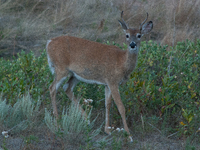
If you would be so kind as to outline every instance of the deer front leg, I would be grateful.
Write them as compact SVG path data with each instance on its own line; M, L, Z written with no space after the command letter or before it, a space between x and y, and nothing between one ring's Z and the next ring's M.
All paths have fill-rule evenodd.
M110 113L111 101L111 94L110 90L108 86L105 86L105 102L106 114L106 118L105 122L106 120L105 127L105 133L110 134L111 134L110 131L109 127L108 129L109 125L109 117Z
M130 134L126 121L125 112L125 108L121 100L120 93L119 94L119 89L118 85L110 85L109 88L110 86L111 93L115 103L117 106L119 112L122 118L123 123L125 131L130 135ZM131 136L129 136L129 139L131 143L133 141Z

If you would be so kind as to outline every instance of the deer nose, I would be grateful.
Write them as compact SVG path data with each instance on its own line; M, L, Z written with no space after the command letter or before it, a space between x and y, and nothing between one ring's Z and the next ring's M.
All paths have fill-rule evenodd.
M129 46L132 48L135 48L136 47L136 43L135 42L131 42Z

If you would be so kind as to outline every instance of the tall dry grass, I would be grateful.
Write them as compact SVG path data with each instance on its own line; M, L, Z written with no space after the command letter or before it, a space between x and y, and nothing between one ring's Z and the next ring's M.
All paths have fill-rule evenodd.
M121 43L125 42L124 34L117 20L120 19L120 12L124 9L124 19L130 26L138 28L140 23L143 21L146 16L146 12L150 13L148 18L154 22L154 28L150 35L146 36L145 40L151 39L160 43L171 45L178 41L182 41L186 39L194 40L200 37L199 31L200 18L199 5L199 0L193 0L189 1L183 0L175 1L177 0L153 0L149 1L133 0L126 0L122 1L118 0L81 0L77 1L69 0L14 0L2 0L0 4L0 53L3 52L18 50L23 49L28 50L33 49L31 50L43 49L45 46L46 40L56 36L66 34L101 42L108 40L115 41L121 44Z

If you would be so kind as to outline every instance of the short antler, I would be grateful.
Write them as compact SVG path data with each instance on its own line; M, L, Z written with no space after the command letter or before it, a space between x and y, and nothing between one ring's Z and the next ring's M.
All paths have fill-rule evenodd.
M127 24L126 23L123 18L123 10L121 13L121 18L123 22L123 23Z
M145 20L141 23L140 28L140 32L142 29L142 27L147 20L148 18L148 14L147 12L147 16Z
M126 23L123 18L123 10L121 13L121 20L123 21L118 20L123 28L123 29L127 30L128 28L127 24Z

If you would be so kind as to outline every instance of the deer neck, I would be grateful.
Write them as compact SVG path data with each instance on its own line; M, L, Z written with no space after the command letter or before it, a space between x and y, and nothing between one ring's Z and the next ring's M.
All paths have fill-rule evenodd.
M138 48L136 51L128 50L126 52L126 64L125 62L126 74L128 75L133 71L137 63L138 55L138 50L139 52Z

